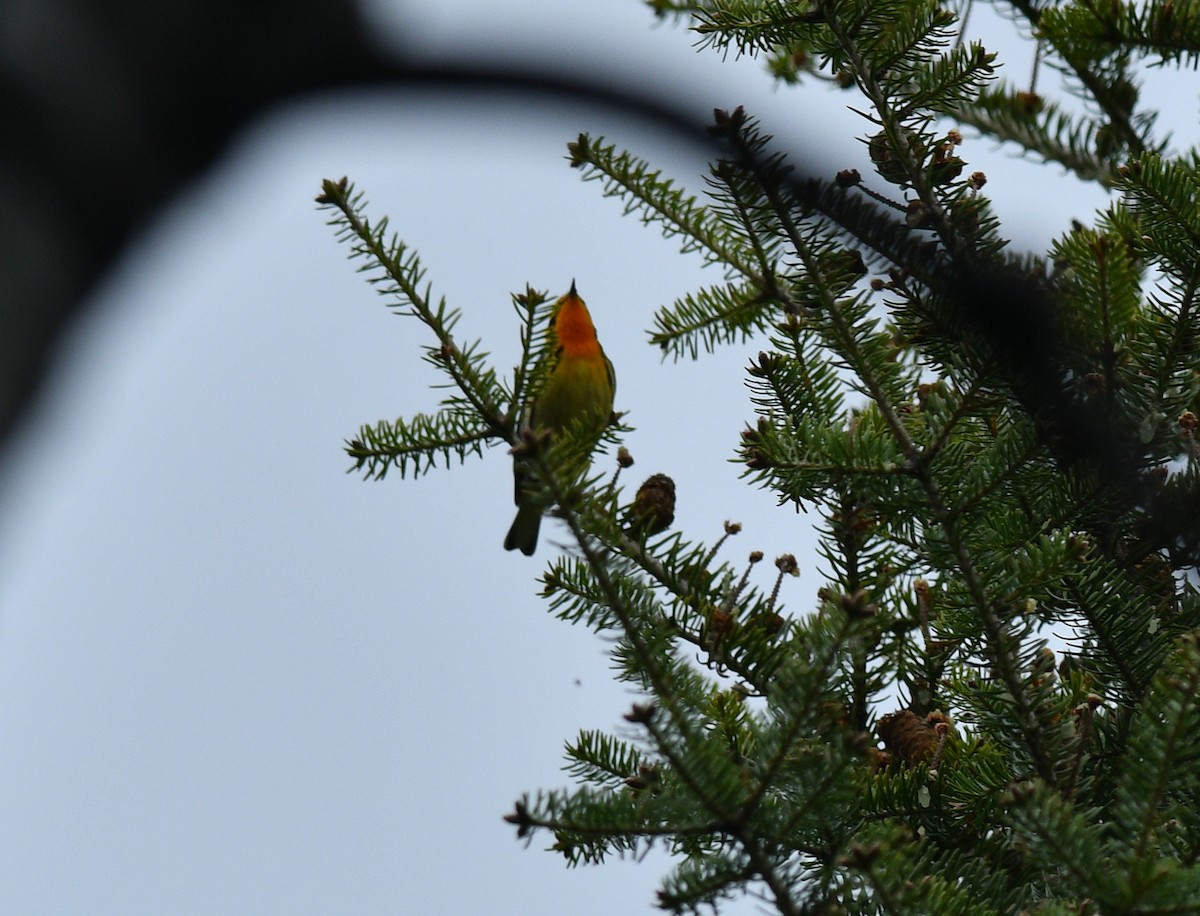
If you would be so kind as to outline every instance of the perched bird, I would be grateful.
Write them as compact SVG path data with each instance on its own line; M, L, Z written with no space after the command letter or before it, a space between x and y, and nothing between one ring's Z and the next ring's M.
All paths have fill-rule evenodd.
M547 433L549 438L531 447L542 447L565 428L575 426L581 436L590 437L593 446L611 417L615 388L614 371L600 344L589 312L572 282L571 290L556 302L550 319L548 365L543 382L530 411L529 428ZM515 497L518 512L504 542L505 550L519 549L526 555L532 555L536 547L542 515L548 507L544 500L527 491L529 453L518 449L514 457Z

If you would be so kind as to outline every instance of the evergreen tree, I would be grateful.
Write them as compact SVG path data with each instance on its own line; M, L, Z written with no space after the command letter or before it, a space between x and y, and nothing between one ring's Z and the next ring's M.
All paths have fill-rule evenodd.
M678 359L763 335L771 342L746 370L758 416L736 444L748 478L819 520L825 581L815 606L784 609L777 594L749 586L749 568L721 559L721 548L672 530L673 484L659 474L631 493L620 473L585 476L569 430L548 445L522 423L541 381L549 299L530 288L515 296L524 356L511 379L494 370L480 342L464 345L452 336L459 313L432 296L416 254L368 216L350 183L326 181L319 201L393 306L423 321L435 335L425 357L445 375L450 392L438 414L363 427L346 449L366 477L414 476L501 443L523 450L541 495L569 530L575 548L552 561L542 580L551 611L610 640L618 677L641 693L622 736L584 731L566 749L575 787L523 797L508 818L521 838L545 832L569 863L594 863L661 843L676 859L657 901L668 912L696 912L751 892L785 913L1200 913L1200 609L1194 572L1200 561L1199 409L1200 153L1171 155L1139 90L1138 67L1193 65L1200 47L1200 7L1190 2L1098 0L1002 3L1083 106L999 81L995 54L961 38L962 5L934 0L649 0L657 15L689 25L713 51L760 56L783 84L831 80L856 97L876 175L799 176L749 113L718 111L710 129L718 146L702 199L687 195L647 163L599 138L582 135L568 145L572 167L723 272L723 282L687 293L655 316L651 342ZM960 128L1019 147L1112 190L1110 206L1090 225L1068 224L1045 255L1011 252L984 191L986 176L963 167ZM780 581L798 567L788 555L775 560ZM617 417L602 438L617 445L624 430ZM1068 637L1056 652L1047 643L1051 629Z

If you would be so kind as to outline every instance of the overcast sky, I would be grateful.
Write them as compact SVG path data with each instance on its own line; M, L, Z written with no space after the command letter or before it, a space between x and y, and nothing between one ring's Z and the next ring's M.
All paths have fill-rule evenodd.
M739 480L732 457L742 425L752 417L741 370L759 342L686 364L664 364L645 338L654 309L715 276L631 218L565 164L566 143L582 131L607 135L700 192L703 157L661 134L594 110L523 98L379 92L314 97L273 113L246 130L215 169L160 214L105 281L64 348L40 409L0 475L0 878L4 910L15 913L506 913L548 916L651 912L663 859L567 871L540 834L528 850L501 819L522 792L566 785L561 747L582 728L618 728L634 696L611 683L604 645L588 632L553 620L537 597L538 578L563 531L550 521L533 560L500 549L512 513L510 463L505 451L417 480L363 481L348 473L342 443L364 423L435 408L419 346L430 339L418 322L396 318L356 271L313 203L322 178L348 175L423 258L436 293L463 311L459 337L481 337L504 371L517 360L517 326L509 297L528 283L558 295L576 280L618 374L616 405L634 427L629 485L662 470L678 483L678 525L691 539L715 540L726 518L745 523L726 556L738 563L752 550L800 555L803 574L782 592L790 614L810 610L820 584L808 522ZM380 29L437 54L556 56L582 73L620 71L635 85L683 86L699 117L743 103L794 150L869 174L854 98L817 89L775 90L757 62L723 63L633 1L490 2L375 3ZM984 172L1011 234L1035 247L1103 202L1100 194L971 139L961 155ZM1183 120L1194 123L1195 94L1182 99Z

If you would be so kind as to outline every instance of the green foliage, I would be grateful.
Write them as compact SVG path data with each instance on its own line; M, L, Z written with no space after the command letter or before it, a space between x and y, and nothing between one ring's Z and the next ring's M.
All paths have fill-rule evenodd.
M1114 178L1112 158L1097 154L1098 138L1103 126L1085 115L1067 110L1054 101L1045 99L1036 93L997 82L983 90L974 100L949 112L958 123L975 128L982 133L1013 144L1048 161L1060 164L1082 179L1110 184Z
M1040 59L1065 79L1066 99L996 82L997 56L960 36L959 4L904 0L650 0L656 15L690 27L709 50L757 57L787 87L821 79L855 94L876 176L846 171L830 183L797 174L765 129L744 111L718 112L710 130L718 150L696 196L635 155L585 133L569 144L570 164L640 219L723 273L721 281L681 295L653 317L649 342L678 359L755 338L764 348L746 369L753 416L735 446L747 480L816 520L822 583L814 606L785 607L781 587L799 565L783 555L769 592L749 584L760 553L729 560L732 524L713 545L646 520L646 494L628 495L621 474L585 476L587 448L567 434L533 464L575 547L549 564L542 594L559 620L591 629L611 646L614 675L638 694L619 735L583 731L566 749L572 788L523 797L508 818L522 838L544 831L571 866L663 847L676 859L656 902L671 913L698 912L750 893L789 913L1192 913L1200 896L1200 675L1199 529L1200 327L1200 155L1170 155L1138 87L1138 65L1195 65L1200 19L1191 2L1010 4L1022 33L1038 35ZM528 445L523 412L540 383L547 299L529 289L515 298L524 357L511 383L495 374L481 345L453 341L457 312L432 298L415 254L366 218L351 188L327 181L321 203L392 306L424 323L435 336L424 357L446 376L449 393L435 415L363 427L347 451L365 475L420 474L498 441ZM1020 148L1112 190L1111 204L1088 225L1068 224L1045 254L1014 255L985 195L986 175L966 172L959 126Z
M364 200L347 181L325 181L317 204L333 213L330 224L337 227L339 240L350 245L352 258L364 261L359 269L369 274L368 280L388 301L390 307L425 324L436 337L437 344L424 346L424 359L445 375L452 393L442 401L442 410L435 416L419 414L412 419L361 426L358 436L347 443L347 453L355 459L355 468L369 477L383 478L390 467L415 477L435 467L439 455L447 465L452 455L463 461L468 454L480 454L483 445L496 438L516 442L512 416L516 392L499 382L478 340L461 347L452 335L461 313L449 307L443 297L435 305L417 254L394 235L389 236L387 217L374 224L363 214ZM522 297L513 297L523 314L524 372L528 372L531 331L545 296L528 289Z

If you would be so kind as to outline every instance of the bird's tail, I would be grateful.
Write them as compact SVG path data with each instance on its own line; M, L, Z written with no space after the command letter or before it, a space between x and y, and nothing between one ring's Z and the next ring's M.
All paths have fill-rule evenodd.
M527 501L520 504L516 517L504 541L504 549L509 550L520 549L523 554L530 556L535 552L542 518L542 508Z

